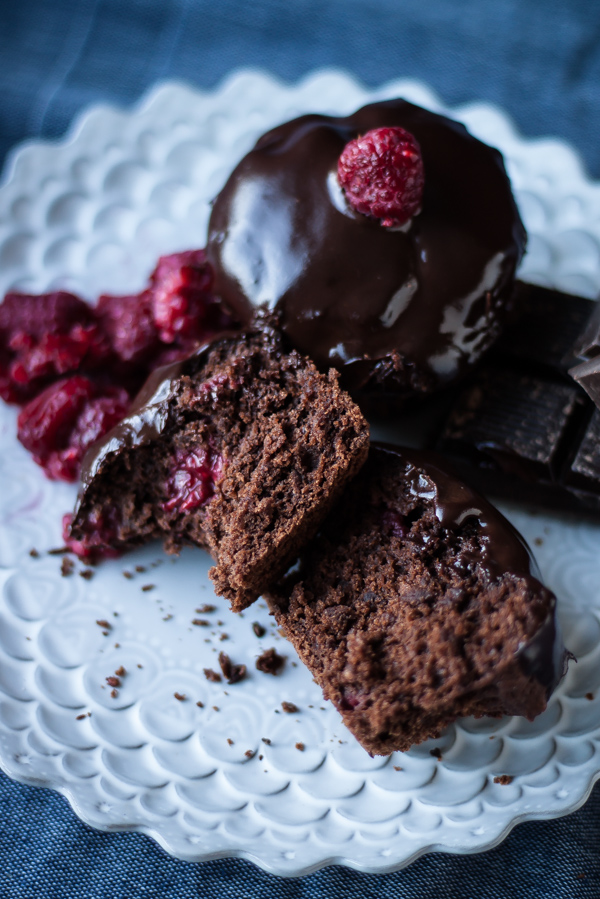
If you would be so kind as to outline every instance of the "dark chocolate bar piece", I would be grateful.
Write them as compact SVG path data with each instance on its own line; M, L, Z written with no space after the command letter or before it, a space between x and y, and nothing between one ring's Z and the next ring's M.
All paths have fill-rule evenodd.
M576 385L491 365L481 372L475 383L465 389L458 399L448 418L441 437L440 449L451 454L467 455L477 464L501 470L525 479L553 482L557 480L575 433L579 429L586 402Z
M580 355L581 332L588 329L592 316L598 309L598 302L535 285L517 282L515 290L514 309L514 320L498 343L496 353L501 356L517 360L530 370L546 369L558 376L566 376L569 369L576 364ZM595 328L595 338L600 341L600 318Z
M569 374L587 393L594 402L600 409L600 356L582 363L570 369Z
M565 472L564 479L565 483L580 491L585 495L591 492L599 494L600 502L600 410L595 409L577 449Z
M576 341L574 347L575 354L580 358L588 360L600 355L600 302L596 301L592 313L589 318L586 326L581 335Z
M516 318L483 367L454 394L436 440L430 444L450 456L458 472L477 489L497 497L558 510L600 516L600 409L596 409L587 394L600 404L600 303L519 282L516 293ZM593 358L580 365L582 352Z
M437 443L437 448L449 456L460 474L478 490L499 498L582 514L600 515L600 414L576 383L563 382L544 373L533 376L516 369L494 364L479 372L474 383L465 386L455 400Z

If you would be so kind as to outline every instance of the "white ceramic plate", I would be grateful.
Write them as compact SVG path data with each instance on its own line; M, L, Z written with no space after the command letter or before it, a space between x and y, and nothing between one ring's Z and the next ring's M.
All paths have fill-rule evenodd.
M47 481L15 439L16 410L1 405L0 418L0 764L13 779L52 787L64 793L81 819L102 830L143 830L176 857L198 861L228 855L246 856L270 872L295 876L336 861L370 873L397 869L426 851L476 852L493 846L520 820L564 815L584 802L600 770L600 527L509 508L504 510L533 545L545 579L557 595L567 645L578 657L543 715L531 724L522 719L462 721L440 739L402 754L371 759L351 737L291 649L273 628L263 602L234 617L207 580L208 558L200 552L185 551L177 561L165 558L157 544L99 567L93 579L60 576L61 558L44 552L60 543L60 516L72 506L74 489ZM0 194L0 294L10 288L40 292L59 285L87 296L140 289L160 253L204 245L209 203L236 162L266 128L306 111L346 114L365 102L399 95L437 110L443 106L423 84L401 81L369 92L342 72L320 72L291 88L253 71L237 74L208 95L174 83L161 86L131 112L102 107L86 112L63 142L22 146L11 159ZM530 238L522 277L593 297L600 288L600 186L588 182L572 149L555 140L524 141L498 109L479 104L449 111L478 136L503 150ZM250 678L235 685L209 683L202 674L222 650L249 667ZM288 657L281 676L258 673L253 661L269 645ZM105 680L122 664L127 672L114 699ZM297 714L283 714L280 702L288 700L300 707ZM258 639L250 624L261 621L268 633ZM205 602L217 606L213 614L193 611ZM210 620L208 628L190 624L198 616ZM514 778L507 786L493 781L501 774Z

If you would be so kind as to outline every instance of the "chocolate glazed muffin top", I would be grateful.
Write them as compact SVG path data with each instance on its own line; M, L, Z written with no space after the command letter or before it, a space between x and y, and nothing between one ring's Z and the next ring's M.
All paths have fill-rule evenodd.
M208 256L216 271L216 290L243 323L250 320L255 308L264 304L279 314L282 328L297 349L310 355L323 370L332 365L342 371L342 384L352 390L390 393L406 397L427 393L458 378L475 363L498 335L511 293L514 274L527 241L500 153L469 135L464 126L402 100L374 103L343 119L310 114L275 128L261 137L253 150L242 159L215 201L209 225ZM421 148L425 173L422 211L400 228L384 228L379 220L353 211L337 181L337 160L348 141L374 128L400 126L415 136Z

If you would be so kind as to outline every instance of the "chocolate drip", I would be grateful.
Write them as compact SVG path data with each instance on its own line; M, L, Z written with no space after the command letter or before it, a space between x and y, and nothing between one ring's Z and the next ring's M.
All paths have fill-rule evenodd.
M370 379L395 381L399 392L426 392L455 378L476 361L497 337L517 265L524 251L525 235L512 195L500 153L470 136L463 126L399 99L367 106L348 118L307 115L269 131L240 163L215 201L209 227L208 256L216 270L216 289L240 320L249 321L255 307L265 304L280 314L282 327L296 348L310 355L322 369L334 365L342 371L344 385L354 390L363 389ZM336 179L337 160L346 142L371 128L400 125L415 135L421 147L426 174L422 211L402 228L386 229L375 219L357 213L348 205Z

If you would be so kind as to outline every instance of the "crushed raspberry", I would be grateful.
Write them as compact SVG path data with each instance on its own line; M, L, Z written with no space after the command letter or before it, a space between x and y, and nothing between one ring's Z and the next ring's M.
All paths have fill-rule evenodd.
M160 351L161 347L152 312L152 294L147 290L137 295L119 296L104 295L99 298L96 308L96 313L100 324L107 336L112 350L121 362L147 366Z
M355 709L361 704L362 695L357 692L355 692L344 689L340 704L341 709L345 711L350 711Z
M216 323L213 319L216 312L222 315L222 308L216 304L212 292L214 277L212 268L207 261L204 250L194 250L161 257L150 279L154 321L162 341L168 344L180 339L200 341L213 331Z
M81 559L88 561L96 561L102 558L117 558L120 554L114 545L117 539L119 522L118 517L118 510L111 508L101 513L97 511L92 512L86 524L89 528L89 532L80 540L73 538L70 531L73 515L69 513L63 516L63 539L66 547Z
M382 514L382 521L383 527L395 537L403 539L407 537L410 532L411 527L406 518L395 511L388 508Z
M106 359L109 351L108 343L94 319L94 311L85 303L70 293L56 292L39 296L9 293L0 306L0 395L7 402L23 403L37 394L52 380L79 369L96 367Z
M126 414L129 403L129 395L120 388L106 388L104 394L100 394L100 388L88 378L81 375L77 375L53 383L23 408L18 419L18 439L33 456L34 460L42 467L50 479L72 481L77 479L82 459L88 447L97 439L102 436Z
M413 135L399 127L373 129L346 144L338 160L338 178L349 202L357 212L379 218L384 227L401 226L420 210L424 185L424 171L420 147Z
M171 471L165 485L167 499L163 506L166 512L175 510L179 512L190 511L206 503L214 494L214 485L223 473L223 460L221 456L215 455L208 449L198 448L187 453L180 450L176 455Z

